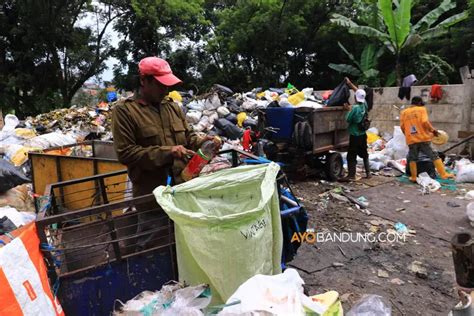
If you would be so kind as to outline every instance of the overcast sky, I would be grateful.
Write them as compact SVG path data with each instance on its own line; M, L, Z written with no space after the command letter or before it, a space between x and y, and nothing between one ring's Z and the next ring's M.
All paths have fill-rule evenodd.
M114 58L110 58L106 61L106 65L108 68L98 77L103 81L111 81L113 78L113 66L118 63L118 60ZM113 26L112 24L107 27L106 35L110 40L111 45L116 48L120 40L119 34L113 30ZM93 26L95 29L96 19L95 14L89 14L77 22L81 26ZM96 78L91 78L87 81L92 81Z

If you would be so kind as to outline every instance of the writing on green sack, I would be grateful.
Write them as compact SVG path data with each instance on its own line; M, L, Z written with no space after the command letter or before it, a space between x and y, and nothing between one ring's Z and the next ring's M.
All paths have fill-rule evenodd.
M240 231L240 233L246 238L244 239L254 238L257 233L257 232L266 227L267 223L266 223L265 219L260 219L255 223L250 226L250 228L243 232L244 231Z

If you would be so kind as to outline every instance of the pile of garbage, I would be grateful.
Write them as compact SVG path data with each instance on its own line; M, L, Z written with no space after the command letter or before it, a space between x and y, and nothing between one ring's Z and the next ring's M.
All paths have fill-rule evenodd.
M60 131L64 133L73 132L85 135L92 133L105 133L110 131L111 127L111 110L116 103L109 104L101 101L97 106L91 106L81 107L73 106L69 108L57 109L46 113L40 114L35 117L27 117L24 123L26 128L34 129L37 133L42 134Z
M313 88L306 88L300 91L290 84L285 89L273 88L266 90L260 88L256 88L251 91L244 93L235 93L230 89L224 86L216 84L208 93L193 98L185 97L175 91L170 94L174 101L180 103L184 112L185 112L188 123L192 126L194 131L220 135L231 140L235 140L241 138L245 128L256 128L258 120L258 112L269 107L298 107L321 108L327 105L329 94L324 97L315 92Z
M303 281L296 270L289 268L283 273L275 275L255 275L240 285L224 304L216 305L211 304L212 295L209 286L204 284L186 287L184 284L176 283L164 285L160 291L153 292L145 291L125 303L118 301L121 306L114 311L112 315L193 315L197 316L208 315L248 315L261 314L284 315L344 315L338 292L332 291L309 297L304 294ZM382 307L389 310L390 306L384 305ZM372 307L373 312L378 310ZM375 299L371 298L371 304Z

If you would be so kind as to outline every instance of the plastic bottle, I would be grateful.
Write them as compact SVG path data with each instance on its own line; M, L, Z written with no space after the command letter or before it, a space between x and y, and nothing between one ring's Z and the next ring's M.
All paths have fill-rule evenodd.
M198 176L202 169L215 155L217 147L215 142L210 140L205 142L197 152L191 159L183 170L181 176L184 181L188 181Z

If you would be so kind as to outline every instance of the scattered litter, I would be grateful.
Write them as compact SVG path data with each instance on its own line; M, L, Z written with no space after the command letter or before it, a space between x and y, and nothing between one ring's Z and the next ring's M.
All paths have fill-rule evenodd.
M211 300L211 293L208 285L201 285L189 287L185 287L181 284L173 284L171 285L164 285L160 291L153 292L149 291L144 291L125 303L125 304L117 300L122 306L118 309L114 311L113 315L117 316L138 315L136 316L161 315L167 316L176 315L192 315L196 316L203 315L202 310L208 306Z
M408 268L411 272L415 273L417 277L424 279L426 279L428 276L427 271L422 262L416 261L415 261L411 263Z
M441 188L441 184L437 181L433 179L425 172L422 173L417 176L417 182L422 188L422 194L429 194L438 190Z
M360 196L362 197L357 198L358 201L362 203L367 203L368 202L367 198L363 197L365 196Z
M409 232L409 231L406 225L400 222L396 222L398 223L394 224L394 227L399 234L404 234Z
M379 269L377 273L377 276L380 278L388 278L389 276L388 272L384 270Z
M394 211L399 212L401 212L407 210L404 208L398 208Z
M468 204L466 208L466 214L469 220L472 227L474 227L474 202L472 202Z
M472 200L474 200L474 190L472 190L468 192L465 194L465 199Z
M348 312L345 316L391 316L391 305L386 299L381 296L375 295L364 295L360 300L356 302Z
M231 315L252 314L257 311L260 313L265 312L270 314L285 315L305 315L305 311L320 314L324 314L328 307L308 297L304 294L303 287L304 282L295 269L289 268L284 273L276 275L255 275L242 284L226 302L228 304L238 301L242 303L231 306L225 307L219 315Z
M403 285L406 283L398 278L393 278L395 279L390 280L390 283L398 285Z
M448 206L454 208L462 206L454 202L448 201L447 204Z
M403 203L411 203L411 201L409 200L404 200Z
M331 265L334 267L342 267L345 265L343 263L335 262Z

